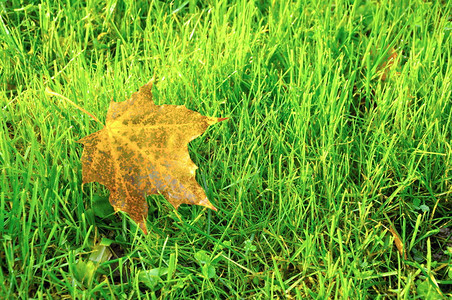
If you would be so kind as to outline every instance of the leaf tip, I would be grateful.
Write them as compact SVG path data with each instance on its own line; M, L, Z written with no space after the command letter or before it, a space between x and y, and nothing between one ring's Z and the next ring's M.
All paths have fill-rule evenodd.
M148 233L145 221L141 221L143 222L139 222L138 224L141 229L146 236Z
M215 124L219 122L225 121L226 120L230 118L220 118L212 117L208 117L208 118L207 122L209 126Z
M211 203L209 203L211 202L206 199L208 198L204 199L206 200L200 201L199 205L201 205L210 209L215 210L213 211L218 211L216 207Z
M149 82L142 86L139 90L141 92L147 93L151 93L153 86L153 81L152 78ZM152 94L151 95L152 97Z

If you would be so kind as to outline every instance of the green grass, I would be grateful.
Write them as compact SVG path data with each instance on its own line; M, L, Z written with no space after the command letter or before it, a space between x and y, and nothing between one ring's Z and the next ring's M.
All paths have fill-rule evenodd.
M148 4L132 1L28 1L27 6L15 0L0 2L0 278L0 298L111 298L124 299L171 298L210 299L227 298L264 299L284 298L353 299L439 299L452 296L452 85L452 4L448 1L291 1L290 5L279 1L152 1ZM82 186L80 157L84 146L75 142L102 127L69 103L44 91L48 88L74 101L104 122L110 100L123 101L153 77L155 81L154 97L157 104L182 104L207 116L230 117L190 143L190 155L199 168L196 176L218 213L196 206L181 206L177 212L162 196L148 197L150 208L148 223L149 235L145 236L124 213L112 214L107 204L109 191L95 182ZM393 65L385 70L381 67L393 50L398 54ZM396 242L403 243L407 258L399 253Z

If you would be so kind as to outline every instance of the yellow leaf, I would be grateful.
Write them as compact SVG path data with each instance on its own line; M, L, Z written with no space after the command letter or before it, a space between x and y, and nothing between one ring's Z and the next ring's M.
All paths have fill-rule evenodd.
M152 194L162 194L176 209L182 204L196 204L217 210L209 201L204 191L195 180L195 172L197 167L190 158L188 150L188 143L200 135L211 125L226 119L222 118L207 117L180 105L155 105L152 100L152 83L147 83L128 100L123 102L111 102L106 119L106 124L104 128L78 141L84 145L84 150L82 155L83 183L98 182L106 186L110 191L110 202L116 211L120 210L129 214L145 233L147 233L145 220L149 209L144 196Z

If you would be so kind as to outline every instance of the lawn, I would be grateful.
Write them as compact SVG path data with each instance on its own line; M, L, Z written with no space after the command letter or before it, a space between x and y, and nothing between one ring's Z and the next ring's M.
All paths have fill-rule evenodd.
M226 299L440 299L452 296L452 5L451 1L277 1L267 0L83 1L7 1L0 1L0 283L0 298L43 299ZM177 211L162 195L148 196L147 236L124 212L115 213L108 201L110 191L98 183L82 184L82 145L76 141L104 127L76 106L80 106L104 123L110 101L124 101L150 80L154 81L153 95L155 104L181 104L204 115L230 119L214 125L189 144L190 157L199 166L195 177L218 212L199 206L182 205Z

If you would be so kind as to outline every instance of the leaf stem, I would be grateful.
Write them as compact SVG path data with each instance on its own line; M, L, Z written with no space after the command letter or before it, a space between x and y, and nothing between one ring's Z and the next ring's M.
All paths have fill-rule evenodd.
M104 125L103 123L98 120L95 116L83 108L78 105L74 102L66 97L53 91L48 87L46 87L45 92L47 94L59 97L66 101L81 111L88 115L97 122L102 125Z

